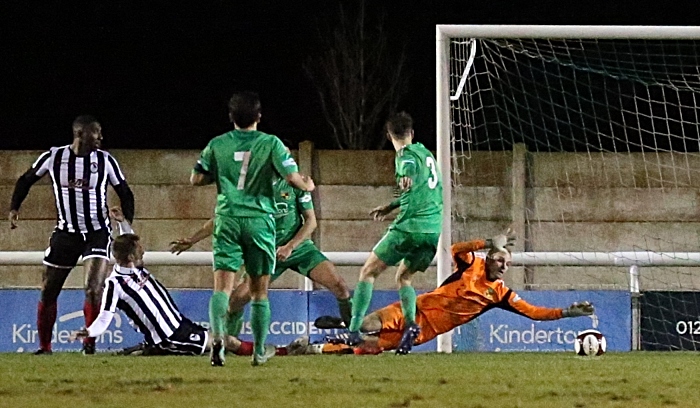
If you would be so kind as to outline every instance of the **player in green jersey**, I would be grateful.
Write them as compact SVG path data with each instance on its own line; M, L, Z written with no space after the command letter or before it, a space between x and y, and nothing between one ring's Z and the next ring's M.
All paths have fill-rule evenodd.
M350 293L345 281L335 271L335 267L321 252L309 238L317 226L311 194L292 187L282 178L274 183L277 259L275 271L269 280L272 282L281 276L286 270L291 269L327 288L334 294L337 300L341 318L346 328L350 325L351 311ZM227 334L236 337L240 334L243 321L243 308L250 300L249 279L246 274L244 282L235 288L229 299L229 309L226 320ZM212 234L214 227L214 219L212 218L190 237L171 241L171 252L178 254L190 248L196 243Z
M395 209L400 207L400 212L380 241L376 244L361 270L359 280L353 296L352 319L349 329L349 343L358 343L362 341L360 329L371 300L374 280L389 266L397 265L396 280L400 287L399 292L401 307L406 323L401 343L396 350L397 355L410 352L413 342L420 332L419 326L415 323L416 307L416 294L411 282L413 275L428 268L436 253L442 224L442 184L434 156L420 143L412 143L414 135L412 118L404 111L388 119L386 125L387 135L396 150L395 167L396 180L400 193L399 197L390 204L373 209L370 214L376 220L381 220Z
M273 181L282 176L291 185L305 191L311 191L316 187L311 179L298 174L298 166L279 138L256 130L260 119L261 104L257 93L243 92L234 94L229 103L229 116L234 125L234 130L213 138L202 152L190 178L191 184L196 186L216 183L217 189L213 246L214 266L214 289L209 306L212 339L211 364L218 367L224 365L224 321L228 306L229 297L235 282L235 273L245 262L250 279L251 305L251 325L254 341L253 365L263 364L270 356L265 354L264 344L270 321L270 308L267 293L270 278L275 266L275 234Z

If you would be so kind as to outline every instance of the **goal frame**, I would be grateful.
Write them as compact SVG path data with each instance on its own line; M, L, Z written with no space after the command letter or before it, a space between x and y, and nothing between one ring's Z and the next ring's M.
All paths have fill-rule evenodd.
M452 231L451 225L452 215L452 199L451 150L452 134L450 112L450 76L449 72L450 42L452 38L509 38L574 39L634 39L665 40L683 40L700 39L700 26L651 26L549 25L436 25L436 126L437 158L441 171L443 186L443 222L437 258L437 280L438 284L448 277L452 271L450 250ZM438 336L437 351L449 353L453 350L451 333ZM462 75L468 75L467 71Z

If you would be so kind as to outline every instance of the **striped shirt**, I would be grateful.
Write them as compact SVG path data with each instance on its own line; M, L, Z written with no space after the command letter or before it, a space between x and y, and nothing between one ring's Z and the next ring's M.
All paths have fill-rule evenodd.
M128 318L132 327L137 331L144 334L147 344L156 345L170 337L181 325L183 318L176 305L164 286L159 282L145 269L127 268L115 265L112 272L105 282L101 310L116 313L117 309L121 310Z
M57 229L69 232L87 233L109 227L108 209L106 193L108 183L115 187L126 181L117 162L108 152L98 149L83 157L75 155L70 145L54 147L40 156L32 165L32 169L37 177L42 177L48 172L51 178L58 216Z

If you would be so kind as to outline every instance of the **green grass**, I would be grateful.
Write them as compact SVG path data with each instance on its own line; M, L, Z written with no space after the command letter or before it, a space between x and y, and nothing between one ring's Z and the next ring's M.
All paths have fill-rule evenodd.
M119 357L108 355L84 356L77 353L58 353L51 356L36 356L25 354L0 354L0 407L116 407L125 408L148 407L253 407L257 408L320 407L432 407L684 407L700 405L700 357L695 353L610 353L598 358L581 358L569 353L503 353L415 354L411 355L275 357L262 367L251 367L248 358L230 356L225 367L211 368L207 357Z

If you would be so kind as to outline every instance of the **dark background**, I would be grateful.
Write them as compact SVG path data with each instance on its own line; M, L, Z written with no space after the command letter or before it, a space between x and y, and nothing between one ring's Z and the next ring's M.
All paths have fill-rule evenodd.
M229 129L225 104L233 91L249 89L259 91L263 104L263 120L259 128L296 143L312 139L319 148L334 148L322 114L316 90L302 68L304 61L321 51L320 34L337 15L337 1L201 1L185 7L171 2L119 1L31 2L7 2L0 6L3 50L1 64L0 149L42 149L71 142L70 122L79 114L95 114L102 123L105 148L148 149L152 148L201 149L214 136ZM617 1L570 2L552 1L425 1L366 0L367 14L371 23L383 14L391 41L397 47L406 46L410 72L409 91L398 106L415 116L417 139L434 149L435 111L435 24L575 24L694 25L697 21L697 5L683 2ZM358 0L343 2L346 8L357 7Z

